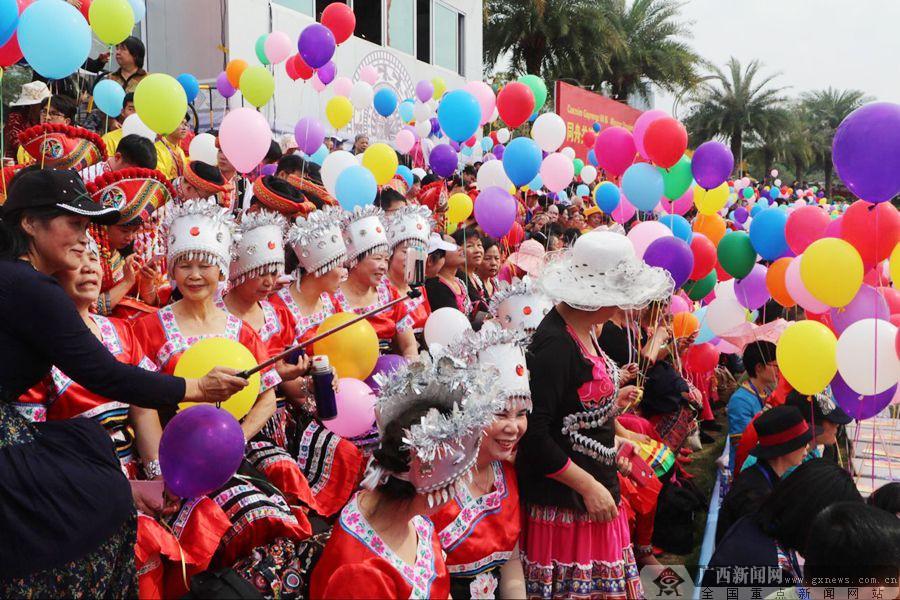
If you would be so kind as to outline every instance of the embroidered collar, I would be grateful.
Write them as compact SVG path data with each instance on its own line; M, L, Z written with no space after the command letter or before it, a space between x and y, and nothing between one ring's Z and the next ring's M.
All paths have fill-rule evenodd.
M285 287L277 292L278 297L281 299L296 321L296 334L298 338L311 328L319 325L328 317L336 313L335 308L328 294L323 293L320 297L322 304L322 309L308 316L303 315L299 306L290 292L289 288Z
M467 485L461 487L460 491L454 496L454 500L461 510L456 518L439 533L439 537L442 547L448 552L452 551L469 537L477 525L484 518L501 510L502 501L508 496L508 490L502 465L499 461L493 461L491 465L494 477L494 489L478 498L473 497Z

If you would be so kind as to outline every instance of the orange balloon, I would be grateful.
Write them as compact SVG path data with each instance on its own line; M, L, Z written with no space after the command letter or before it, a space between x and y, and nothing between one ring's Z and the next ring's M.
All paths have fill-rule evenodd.
M673 331L676 338L683 338L688 337L699 330L700 324L698 318L693 314L689 312L681 312L675 314L673 318Z
M774 300L784 307L788 308L796 305L796 301L792 298L787 289L785 278L787 269L793 259L789 257L784 257L773 262L769 267L766 276L766 286L771 295Z
M700 214L694 219L692 227L693 231L704 234L716 247L726 232L726 225L724 220L720 215L716 214L706 215Z
M248 64L245 60L239 59L233 59L226 65L226 75L229 82L235 89L239 89L239 85L241 76L248 66Z

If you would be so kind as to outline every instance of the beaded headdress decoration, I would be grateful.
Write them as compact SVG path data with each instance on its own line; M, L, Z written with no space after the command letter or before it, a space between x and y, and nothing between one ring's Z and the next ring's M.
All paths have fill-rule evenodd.
M180 204L170 204L167 211L163 238L166 244L167 262L170 278L177 259L186 256L188 260L200 259L218 266L223 276L228 277L232 241L235 236L235 221L229 210L208 199L186 201Z
M341 230L343 211L336 207L327 206L320 210L313 211L306 217L298 217L288 233L287 238L299 261L300 266L308 273L320 276L343 264L347 258L347 248Z
M121 214L118 224L129 224L138 220L146 223L154 211L174 198L175 190L163 173L155 169L129 168L124 170L104 172L86 185L87 189L93 200L106 206L117 206Z
M287 221L280 213L265 210L260 210L245 214L237 228L239 234L233 244L229 280L233 286L239 286L249 279L274 272L280 275L284 270L285 261L284 248L284 234L287 228Z
M526 275L523 279L515 279L512 283L500 282L495 292L491 298L489 309L490 314L497 319L503 329L520 330L529 335L533 334L544 317L554 307L551 299L538 290L533 280Z
M48 123L30 127L19 134L18 140L28 154L39 164L49 168L82 170L107 158L107 148L99 135L87 129L63 124L52 124Z

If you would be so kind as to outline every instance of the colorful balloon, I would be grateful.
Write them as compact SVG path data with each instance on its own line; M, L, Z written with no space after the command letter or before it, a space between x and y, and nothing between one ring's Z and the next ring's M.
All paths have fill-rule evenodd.
M355 15L352 9L347 4L340 2L336 2L327 5L322 12L320 22L332 32L335 44L340 44L346 41L353 33L355 29L356 21ZM369 83L374 85L374 81Z
M314 69L318 69L330 61L334 54L336 42L335 36L327 26L319 23L312 23L302 30L298 40L298 47L299 53L305 63Z
M647 247L643 255L643 259L648 265L663 268L672 276L676 289L682 286L688 279L694 265L694 260L690 248L686 242L676 237L663 237L655 240Z
M634 248L637 257L642 258L646 250L652 243L661 238L665 238L674 237L671 231L664 225L656 221L645 221L637 224L628 232L627 236Z
M429 164L435 174L445 178L451 177L456 171L459 163L458 154L449 144L437 144L431 152L429 158Z
M816 298L806 289L801 276L801 267L803 255L793 259L786 269L785 276L785 282L787 291L791 298L809 313L820 314L827 312L830 307Z
M541 150L532 139L524 137L517 137L506 146L502 160L503 167L508 177L516 187L524 185L531 181L539 171L542 160Z
M791 251L797 254L802 254L810 244L823 236L826 229L831 220L825 211L815 206L803 206L790 213L786 222L785 233L786 241Z
M472 214L474 206L472 199L468 194L462 193L457 193L449 196L448 203L447 218L450 223L460 223L466 220Z
M691 300L699 301L706 297L713 289L717 282L717 275L714 268L704 277L697 280L690 279L683 287Z
M594 147L595 155L599 166L611 175L616 177L621 176L634 161L636 149L632 135L627 129L620 127L609 127L602 130L597 136Z
M437 112L438 120L443 130L449 138L458 142L463 142L475 134L481 123L481 107L474 95L463 89L458 89L445 94L441 101Z
M596 205L605 213L610 214L616 209L620 202L621 193L618 187L612 182L608 181L604 181L594 188L593 194Z
M492 120L492 115L496 107L496 97L492 88L484 82L480 81L470 81L463 88L474 96L478 100L481 110L481 124L486 124Z
M346 377L341 377L338 382L335 398L337 413L334 418L321 422L328 430L345 439L362 436L370 431L375 424L375 408L376 398L371 387L364 382L357 379Z
M245 69L241 75L240 80L240 89L244 98L253 106L258 108L264 105L271 99L274 94L275 86L274 78L267 68L260 65L255 65Z
M770 264L766 274L766 287L773 299L786 309L795 306L796 302L789 293L786 286L786 272L793 259L789 257L785 257L777 260Z
M551 112L540 114L533 124L531 130L531 137L544 152L556 152L565 141L566 133L566 125L563 119L558 115Z
M841 308L851 302L859 290L862 283L864 273L862 260L853 246L844 240L833 238L824 238L812 243L803 254L800 271L804 286L813 297L831 307Z
M369 376L374 369L379 355L377 334L371 324L366 319L353 324L314 343L311 354L328 356L330 364L339 376L362 380ZM318 327L316 335L330 331L356 318L354 313L341 312L328 317ZM358 167L367 173L369 171Z
M900 193L900 105L887 102L875 102L856 109L845 118L836 131L832 146L832 159L836 170L841 179L858 198L873 203L882 203L890 200Z
M649 125L655 121L669 116L665 111L654 109L642 113L635 122L633 132L633 137L637 152L646 160L651 160L646 152L644 145L644 136ZM599 126L595 131L600 131Z
M98 82L93 91L94 102L98 108L108 116L113 117L118 117L122 110L126 93L120 84L110 79L106 78Z
M156 133L164 135L171 133L177 129L184 121L187 108L187 99L184 89L176 79L164 73L154 73L146 76L138 84L134 93L134 103L136 111L146 125Z
M751 272L756 260L756 253L749 237L746 233L739 231L730 231L723 236L718 245L717 250L718 260L724 270L730 275L738 279L745 277Z
M390 181L396 173L398 163L398 159L396 153L389 145L382 143L376 143L369 146L363 154L362 159L362 165L372 172L378 185L383 185Z
M479 193L474 204L474 213L476 221L485 233L495 238L500 238L507 234L515 221L517 210L517 204L515 200L506 190L496 187L490 187Z
M335 96L330 99L326 105L326 117L331 125L336 130L341 129L349 123L353 116L353 106L348 98L340 96Z
M706 141L698 147L691 159L691 168L693 176L699 186L707 191L718 187L725 182L734 169L734 157L730 149L722 143L717 141Z
M850 388L838 372L829 385L836 404L850 416L858 420L863 420L873 417L890 405L897 391L897 384L882 393L873 395L862 395Z
M243 173L248 173L254 170L265 157L271 148L272 132L264 116L252 108L242 107L230 110L221 123L219 131L219 145L222 151L238 172Z
M533 92L526 84L519 82L509 82L501 89L496 102L500 117L508 127L515 128L526 122L534 111L535 101Z
M812 395L823 391L837 372L837 340L829 328L819 322L807 320L793 323L784 330L776 345L776 356L781 373L792 387L803 395Z
M691 240L690 246L694 259L694 266L689 279L697 280L701 279L713 271L717 261L717 250L715 245L702 233L694 232Z
M657 167L662 174L665 186L664 193L665 199L676 200L683 196L690 187L693 180L691 169L691 159L684 155L671 169L664 169Z
M891 316L888 304L883 296L874 288L868 285L863 285L849 304L842 308L831 308L830 313L833 330L839 335L848 327L858 321L865 319L878 319L888 321Z
M679 312L674 314L672 324L673 332L676 338L684 338L689 337L699 330L700 325L698 318L690 312Z
M398 96L391 88L383 87L374 94L373 105L377 113L383 117L388 117L392 115L397 108L398 100Z
M126 0L92 0L89 10L89 21L95 35L106 45L113 46L122 42L130 35L135 25L135 16L131 4Z
M658 221L670 229L675 237L681 239L690 245L693 237L693 233L687 220L683 217L679 215L661 215ZM693 261L693 254L692 256L692 263Z
M239 59L233 59L227 63L225 72L228 80L232 87L236 89L240 88L240 79L243 73L249 66L245 60Z
M726 228L725 221L717 214L707 215L699 214L694 220L692 224L692 228L695 233L701 233L707 237L716 246L725 234Z
M274 31L266 37L264 44L264 52L265 56L271 64L277 64L282 62L290 56L293 49L293 44L291 38L286 33L279 31Z
M446 346L456 341L465 331L471 331L471 325L467 317L457 309L449 307L442 307L432 312L425 324L423 334L426 343L430 349L440 346Z
M198 79L194 75L187 73L181 73L176 79L181 85L185 92L188 103L193 103L200 91L200 87Z
M629 200L639 211L651 211L656 207L663 195L664 189L663 175L654 167L646 163L636 163L627 168L622 178L621 185L622 191Z
M294 131L295 140L299 149L306 154L312 154L318 150L324 142L325 132L323 125L316 119L312 117L302 117L295 126Z
M851 204L841 218L840 237L854 246L859 253L865 265L869 267L873 266L890 255L894 248L900 241L900 214L895 207L888 203L873 204L860 200Z
M335 186L336 196L342 207L349 211L358 206L364 206L370 204L374 201L377 191L377 183L375 177L370 170L361 165L354 165L346 168L338 175Z
M575 176L573 162L565 156L560 153L550 153L542 162L540 169L540 175L544 186L551 192L556 193L566 188Z
M741 279L737 280L734 285L734 290L737 301L744 307L752 311L759 309L769 300L770 296L766 283L767 275L767 269L764 265L758 264L754 264L750 273Z
M698 186L694 190L693 199L699 213L705 215L711 215L719 211L726 206L728 200L729 192L728 187L726 183L722 183L718 187L708 190Z
M78 10L64 0L43 0L25 5L19 17L17 33L2 48L9 47L10 55L4 55L3 66L7 66L16 62L24 56L29 65L39 74L48 79L64 79L77 71L87 58L91 48L91 30ZM121 0L126 6L130 10L126 0ZM18 7L23 8L23 2Z
M668 117L664 117L654 121L648 126L644 136L643 144L649 158L658 166L665 168L669 168L675 165L681 158L687 148L688 137L687 132L683 125L675 119Z
M788 250L785 234L785 228L787 220L787 215L784 211L773 207L761 211L756 215L751 224L749 230L750 239L756 252L765 260L774 260L783 256Z
M900 365L893 343L897 334L897 327L885 320L868 318L855 322L844 330L837 341L837 366L841 376L851 389L862 395L873 395L881 393L897 384L900 373Z
M547 100L547 85L541 78L536 75L523 75L519 78L519 82L528 86L534 98L534 108L531 112L537 112L542 108Z

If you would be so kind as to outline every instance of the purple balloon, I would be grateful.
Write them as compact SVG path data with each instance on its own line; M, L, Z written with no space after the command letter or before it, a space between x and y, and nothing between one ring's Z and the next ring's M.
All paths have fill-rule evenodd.
M314 69L319 69L328 63L334 55L336 43L333 34L330 29L319 23L313 23L305 28L301 33L298 40L298 49L301 57L308 66Z
M224 485L236 472L243 458L245 442L240 423L227 411L208 404L191 406L179 412L165 427L159 445L159 456L160 466L167 488L181 498L191 498L203 496Z
M734 289L736 298L741 305L750 310L756 310L763 306L768 300L770 296L766 283L767 268L760 264L755 264L749 274L743 278L735 282Z
M838 128L833 139L832 158L837 173L848 188L858 197L870 203L878 203L890 200L900 192L900 105L887 102L874 102L859 108L846 117Z
M433 149L429 157L429 163L434 173L442 177L447 178L454 174L458 165L458 158L457 153L453 148L446 144L438 144Z
M492 147L492 154L498 159L502 159L505 151L505 146L502 144L498 144Z
M316 72L321 83L328 85L333 81L336 75L336 67L333 61L329 60L326 64L317 70Z
M835 403L849 415L858 420L868 419L878 414L890 404L896 392L897 384L894 385L880 394L865 396L851 389L843 379L838 372L830 384Z
M746 208L741 206L734 210L734 219L736 223L743 224L747 219L749 214Z
M688 244L679 238L669 236L656 239L646 248L643 259L648 265L662 268L670 273L677 289L687 281L693 269L694 263L693 255Z
M831 308L830 313L834 332L839 335L852 324L862 319L872 318L890 321L891 316L889 307L884 297L871 286L863 284L852 301L843 308Z
M486 188L478 194L474 207L474 215L477 223L487 234L497 239L501 238L509 232L516 218L517 206L515 199L505 190L495 186Z
M730 149L722 143L717 141L707 141L699 146L691 158L691 170L695 180L702 188L709 190L717 187L727 180L734 168L734 158Z
M395 371L408 364L408 362L404 357L393 354L380 355L373 371L364 381L377 395L380 391L380 385L376 382L374 378L376 374L388 374Z
M454 140L450 140L449 144L452 149L457 152L459 151L461 147L460 143Z
M312 155L317 151L324 141L325 133L323 125L314 117L302 117L296 124L294 129L295 139L299 149L308 155Z
M438 117L430 117L431 131L431 136L436 136L441 133L441 129Z
M277 163L267 164L262 166L260 170L261 175L266 176L273 176L277 171Z
M217 77L216 84L217 91L225 98L230 98L236 93L236 89L231 84L227 77L227 73L223 72Z
M423 103L427 102L428 100L432 98L434 91L434 86L429 80L420 80L415 87L415 92L418 99Z

